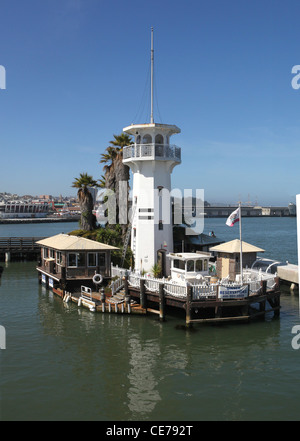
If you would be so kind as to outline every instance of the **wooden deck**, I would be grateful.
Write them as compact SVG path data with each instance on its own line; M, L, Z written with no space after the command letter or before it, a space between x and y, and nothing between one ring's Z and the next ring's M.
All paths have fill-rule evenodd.
M96 291L89 287L81 287L81 292L75 291L69 292L57 284L53 288L53 292L61 297L65 301L71 301L96 312L109 313L136 314L145 315L149 313L158 315L160 321L164 321L167 315L175 313L181 315L187 328L195 324L203 324L235 322L248 322L255 319L263 318L268 314L272 313L275 319L280 313L280 299L279 278L272 290L267 288L267 281L262 281L260 291L243 298L231 299L213 298L193 299L192 285L188 287L186 297L175 297L166 293L163 288L163 284L159 284L158 292L146 290L145 281L141 279L140 288L128 285L128 276L123 279L124 285L120 292L112 294L107 288Z
M92 291L90 296L85 296L84 301L80 304L84 307L89 308L95 306L95 312L122 314L135 314L144 315L147 313L147 309L142 308L140 304L134 302L129 304L125 300L125 295L119 294L117 298L118 300L114 299L114 296L106 296L104 302L100 293ZM80 298L82 301L82 297L81 293L67 293L63 290L59 288L53 288L53 292L60 297L65 301L71 301L79 305Z

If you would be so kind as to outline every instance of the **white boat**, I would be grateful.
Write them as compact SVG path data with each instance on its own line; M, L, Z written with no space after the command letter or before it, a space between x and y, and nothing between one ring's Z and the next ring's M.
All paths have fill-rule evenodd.
M49 205L47 202L19 201L7 201L5 202L0 202L0 219L4 219L27 218L43 218L47 216L49 211Z
M193 283L200 283L205 280L205 278L209 277L209 259L213 256L207 252L203 252L193 253L187 252L189 253L171 253L167 255L171 261L171 277L172 281L180 284Z

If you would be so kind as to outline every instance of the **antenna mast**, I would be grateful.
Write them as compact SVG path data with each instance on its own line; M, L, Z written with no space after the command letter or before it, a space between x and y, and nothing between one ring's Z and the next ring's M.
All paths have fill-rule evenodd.
M153 73L154 57L153 40L153 27L151 27L151 114L150 121L153 125L154 122L153 115Z

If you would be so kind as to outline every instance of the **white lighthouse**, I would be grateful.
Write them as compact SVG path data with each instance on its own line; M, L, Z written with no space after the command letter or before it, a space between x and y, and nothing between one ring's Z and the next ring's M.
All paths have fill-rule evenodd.
M134 137L134 144L123 148L123 162L129 166L133 174L132 203L131 246L134 256L136 270L145 271L150 271L155 263L160 263L163 275L169 275L169 263L166 259L166 254L173 251L173 237L172 210L170 193L171 189L171 175L175 166L181 163L181 149L170 143L171 136L181 131L176 125L160 124L154 123L153 113L153 29L151 35L151 119L149 124L132 124L122 130Z

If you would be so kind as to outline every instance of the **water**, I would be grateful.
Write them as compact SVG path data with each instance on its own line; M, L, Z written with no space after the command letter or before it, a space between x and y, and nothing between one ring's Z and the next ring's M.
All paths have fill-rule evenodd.
M168 316L166 322L160 323L155 316L130 316L95 314L71 304L65 304L56 296L38 284L34 262L9 262L3 272L0 289L0 324L6 328L6 350L0 350L0 420L22 420L175 421L240 420L299 420L298 403L300 397L299 366L300 351L291 348L292 326L300 324L298 296L283 294L281 298L282 309L279 320L271 316L264 321L247 324L230 324L219 326L195 326L193 332L177 328L183 323L182 319ZM266 256L296 263L296 220L289 218L269 219L243 219L243 240L266 249ZM36 225L14 225L15 236L49 235L76 229L76 224L67 225L59 224L39 225L40 232L34 232ZM212 230L226 241L237 237L238 228L224 227L225 219L207 219L205 232ZM0 236L5 236L5 230L13 225L1 225Z

